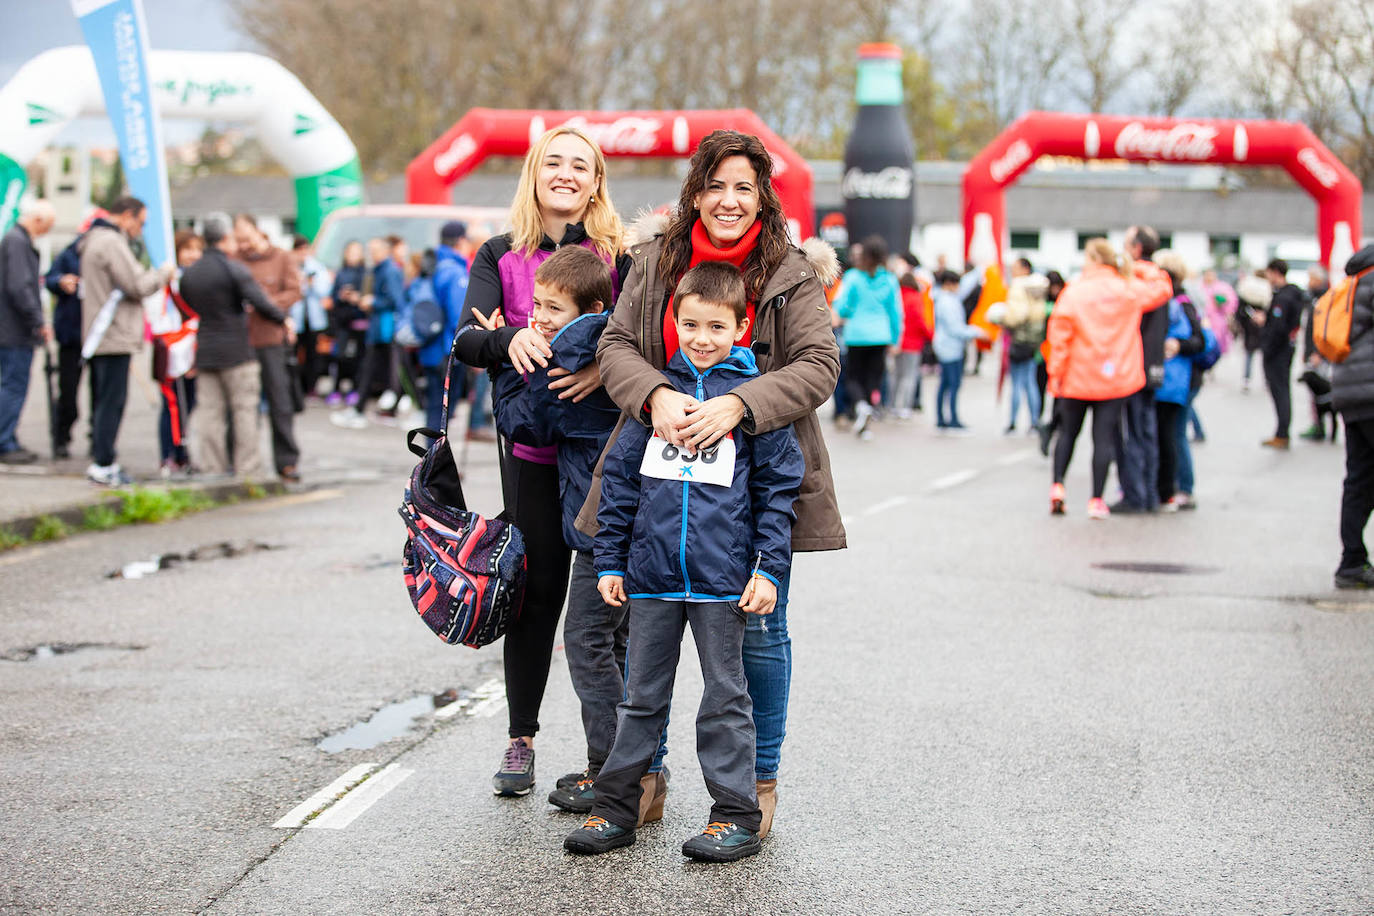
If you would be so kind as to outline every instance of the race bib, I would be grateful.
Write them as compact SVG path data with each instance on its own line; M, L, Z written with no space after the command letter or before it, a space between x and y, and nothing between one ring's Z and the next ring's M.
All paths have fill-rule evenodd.
M697 453L691 453L674 446L655 433L648 442L640 470L642 476L674 481L711 484L728 487L732 484L736 453L736 448L732 434L728 434L712 446Z

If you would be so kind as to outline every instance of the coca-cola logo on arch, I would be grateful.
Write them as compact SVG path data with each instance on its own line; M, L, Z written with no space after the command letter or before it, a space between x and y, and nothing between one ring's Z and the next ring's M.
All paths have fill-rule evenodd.
M1014 173L1030 159L1032 152L1031 148L1025 140L1017 139L1000 158L994 161L990 167L990 174L994 181L1001 183L1010 175Z
M478 143L466 132L459 135L450 145L447 149L434 158L434 168L437 175L441 177L447 177L461 164L478 150Z
M1197 123L1185 122L1172 127L1155 129L1146 127L1142 122L1134 121L1123 128L1117 138L1114 146L1116 155L1121 158L1148 158L1153 159L1203 161L1210 160L1216 153L1217 128Z
M658 149L660 145L659 138L664 125L659 119L634 116L621 117L609 122L591 122L583 116L577 116L559 125L579 129L594 141L605 154L648 154Z
M866 172L856 167L850 168L844 176L841 189L842 197L846 199L910 199L912 193L913 177L912 169L895 166L891 166L876 172Z
M1340 180L1339 174L1330 164L1323 160L1319 153L1313 147L1305 147L1298 152L1296 158L1323 187L1330 189L1336 186Z

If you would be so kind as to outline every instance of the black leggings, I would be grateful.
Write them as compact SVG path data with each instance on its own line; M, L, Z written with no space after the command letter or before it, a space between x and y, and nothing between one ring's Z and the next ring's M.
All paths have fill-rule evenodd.
M1093 498L1100 498L1104 491L1109 468L1116 456L1117 431L1121 420L1123 399L1093 401L1064 397L1056 398L1056 409L1061 423L1054 454L1054 483L1061 483L1072 458L1076 440L1081 430L1089 407L1093 410L1092 430L1093 448L1092 471Z
M1161 504L1169 501L1177 492L1178 447L1177 434L1178 415L1184 409L1183 405L1156 400L1156 406L1159 452L1159 460L1157 486L1159 499Z
M526 588L523 608L517 620L510 625L504 640L504 661L510 737L534 736L539 728L538 717L548 678L557 627L568 588L571 554L562 537L562 515L557 468L502 454L503 476L506 480L507 506L511 507L514 522L524 536L527 564Z
M885 367L886 346L850 346L847 352L847 377L848 391L851 401L851 416L860 400L873 406L876 399L874 395L881 390Z

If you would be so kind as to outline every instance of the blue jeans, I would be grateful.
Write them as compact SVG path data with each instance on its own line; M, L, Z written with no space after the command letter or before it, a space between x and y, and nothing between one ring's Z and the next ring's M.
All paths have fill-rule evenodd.
M962 357L956 360L940 362L940 380L937 392L937 427L956 426L960 425L957 413L957 398L964 371L965 359ZM946 405L948 401L948 420L946 420Z
M748 615L745 626L743 645L743 661L748 690L752 701L756 740L755 772L758 780L776 779L779 770L781 749L785 736L792 664L792 645L788 632L786 615L790 584L790 570L780 581L775 609L771 615Z
M1012 386L1011 411L1008 427L1015 427L1023 394L1027 405L1030 426L1036 426L1041 412L1040 394L1036 381L1036 361L1031 359L1023 361L1010 363L1009 372Z
M0 347L0 454L14 451L21 448L16 436L17 425L26 399L30 379L34 350L33 345L21 347Z
M490 378L486 372L477 372L473 389L473 397L469 425L469 430L478 430L491 424L491 416L489 404Z
M1192 405L1199 389L1192 389L1189 393L1183 410L1179 412L1175 432L1177 456L1177 488L1180 493L1192 495L1194 487L1194 471L1188 434L1190 415L1195 416L1192 410Z

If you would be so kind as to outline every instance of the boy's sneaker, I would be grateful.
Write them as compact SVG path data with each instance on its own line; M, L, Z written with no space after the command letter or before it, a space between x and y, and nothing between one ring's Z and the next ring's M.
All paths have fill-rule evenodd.
M556 788L568 788L584 780L590 779L594 781L597 775L590 766L588 768L580 772L566 774L558 778L555 784Z
M509 743L503 757L501 768L493 778L493 790L495 795L503 797L519 797L529 794L534 784L534 765L535 751L521 738Z
M130 485L133 480L116 464L101 466L92 463L87 469L86 475L91 482L101 486L115 488Z
M598 816L590 816L580 827L568 834L564 841L564 847L567 851L582 854L591 855L604 853L616 848L631 845L635 842L635 831L617 826Z
M1103 498L1094 498L1089 501L1087 509L1087 514L1090 519L1099 520L1105 520L1109 518L1111 514L1110 510Z
M1362 567L1354 569L1338 570L1334 576L1334 584L1337 589L1347 590L1354 589L1369 589L1374 588L1374 567L1366 562Z
M1051 514L1058 516L1065 515L1065 505L1066 495L1064 486L1060 483L1052 484L1050 494Z
M762 842L757 834L735 823L711 822L703 832L686 841L682 848L683 854L698 861L715 862L730 862L756 854L760 851Z
M595 801L594 778L585 777L568 786L557 786L548 796L548 802L563 810L575 813L587 814L592 810Z

